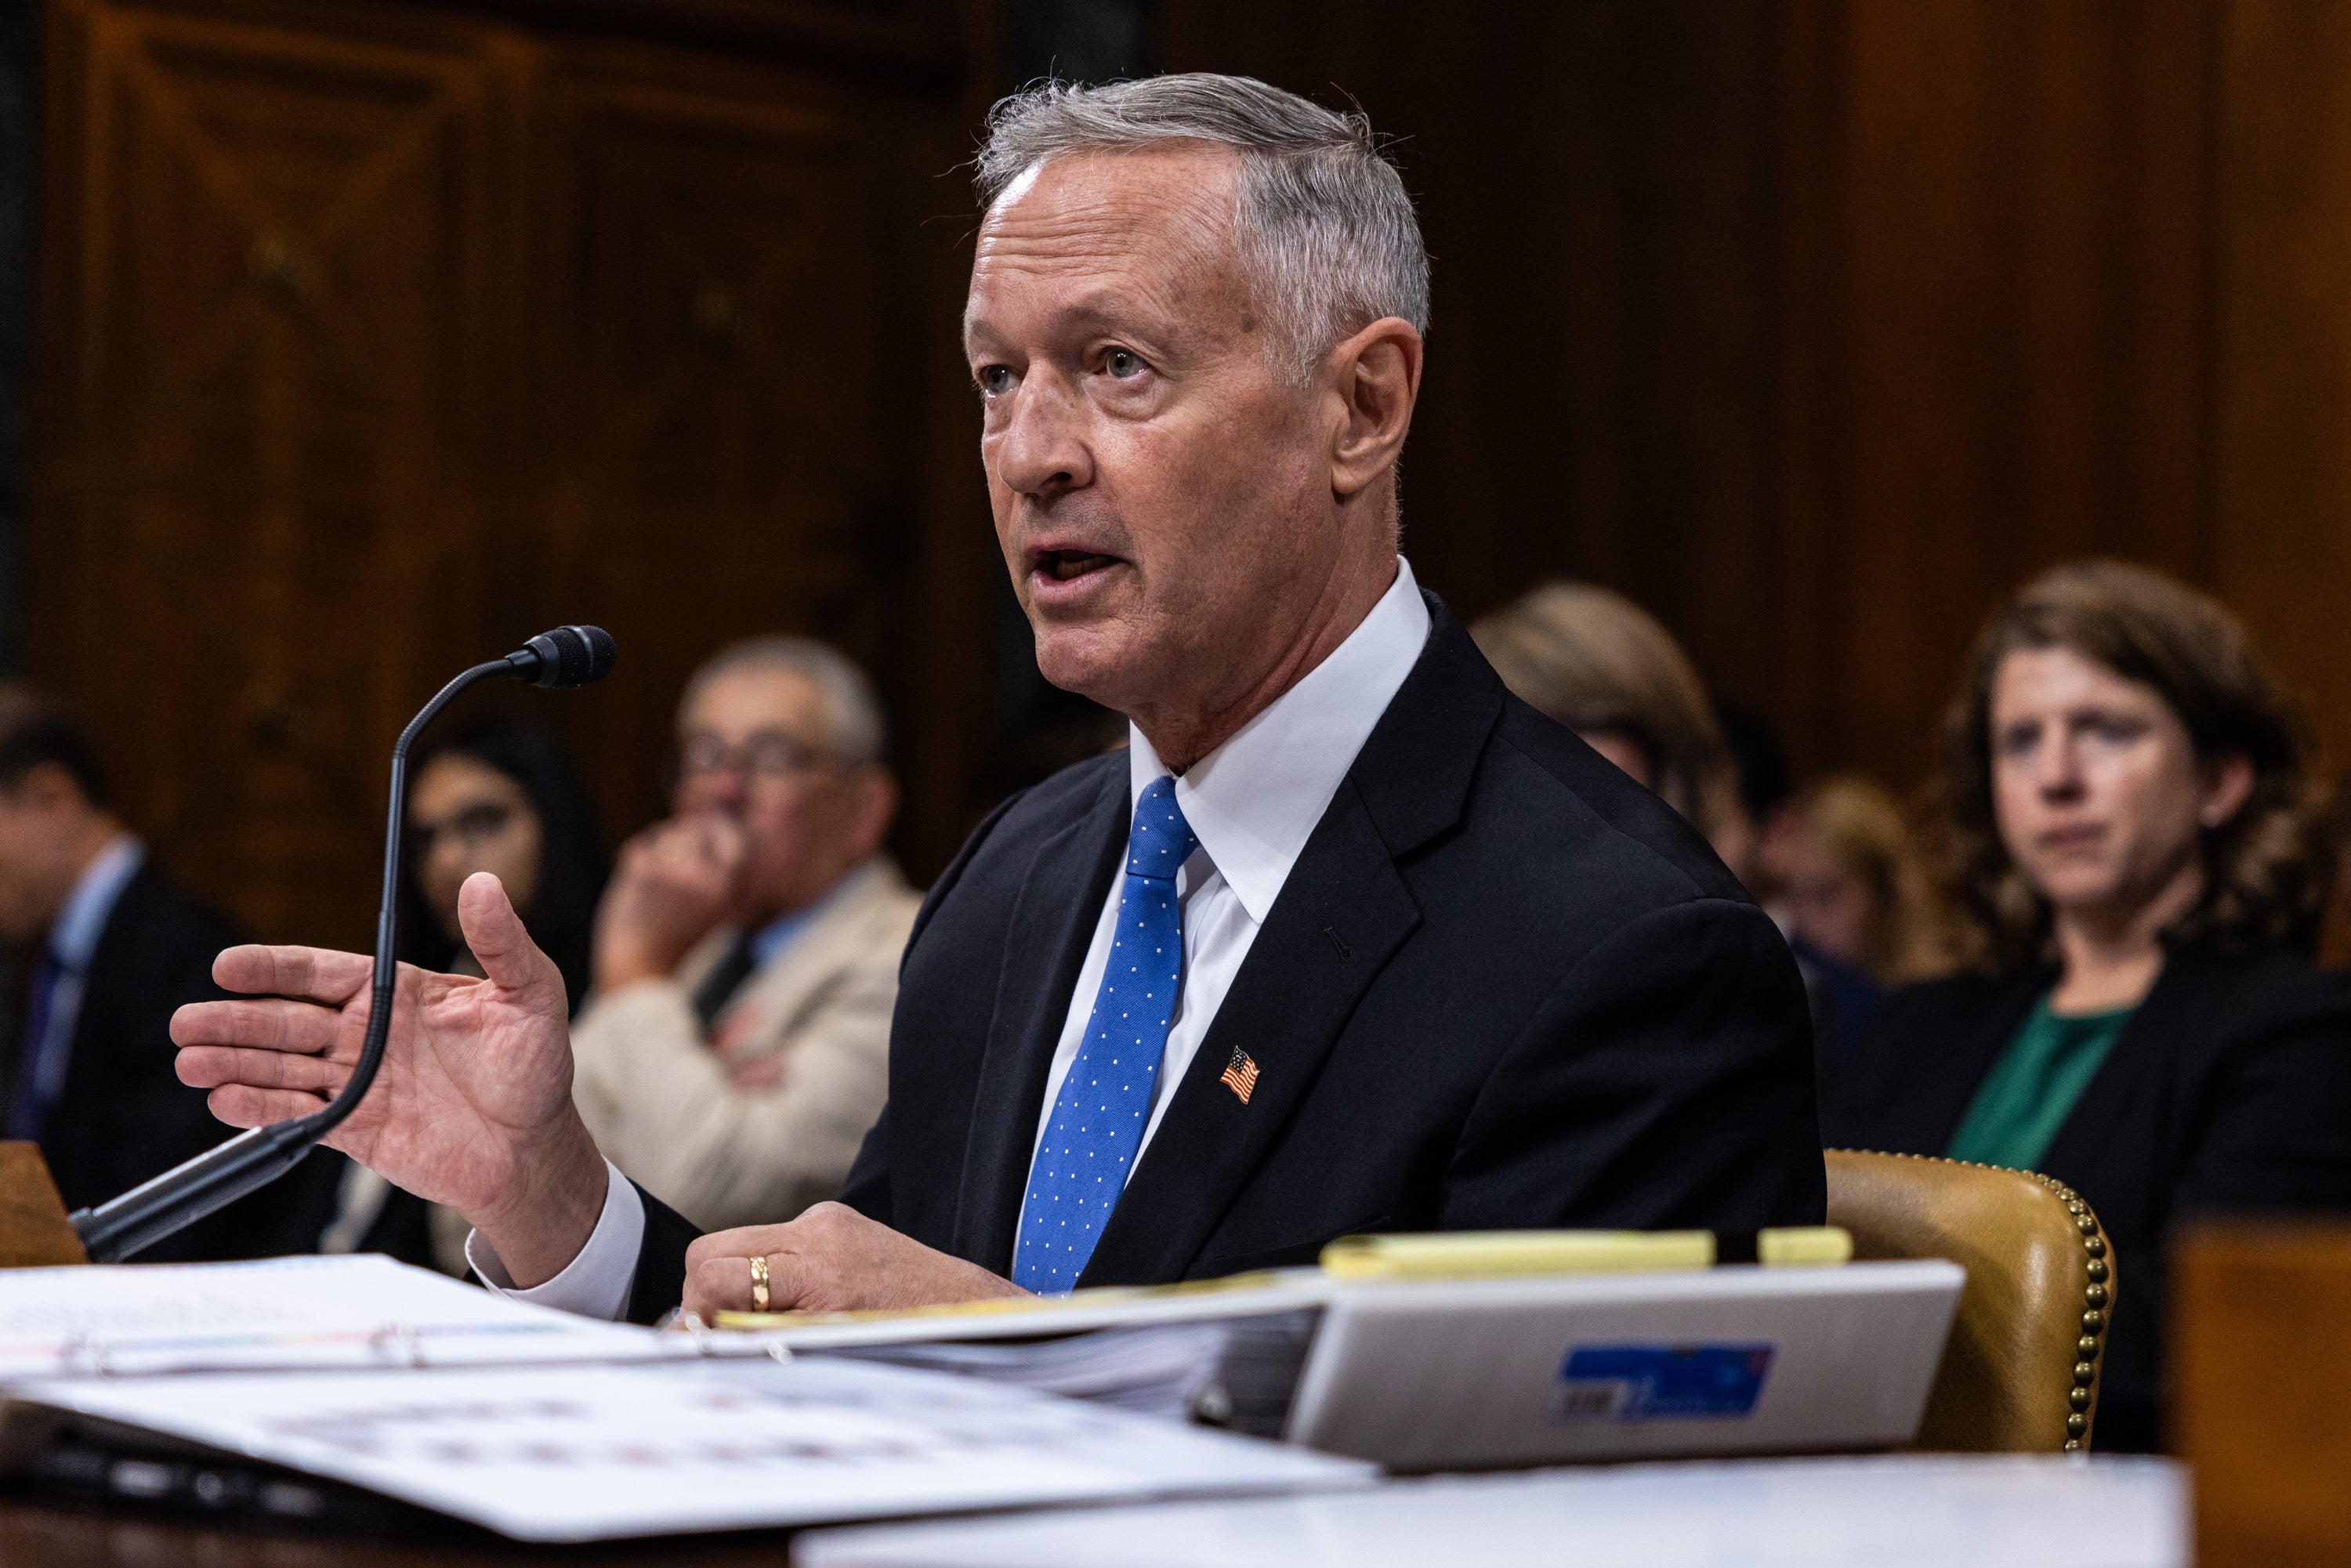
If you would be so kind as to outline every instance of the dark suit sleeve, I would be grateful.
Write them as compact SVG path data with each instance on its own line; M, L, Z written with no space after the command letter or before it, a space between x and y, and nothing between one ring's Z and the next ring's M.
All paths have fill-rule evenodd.
M151 869L143 869L121 893L93 959L65 1091L44 1142L53 1148L60 1188L75 1207L102 1202L235 1134L211 1115L206 1093L180 1082L169 1027L180 1005L225 998L210 975L215 954L242 938L225 920L179 894ZM139 1254L142 1262L163 1262L252 1258L312 1252L331 1213L343 1157L320 1148L276 1182L161 1240Z
M886 1104L864 1140L844 1184L839 1200L876 1222L890 1224L892 1217L888 1150L889 1109Z
M2351 982L2332 974L2316 977L2327 991L2326 1003L2304 1009L2250 1042L2216 1080L2190 1155L2172 1190L2175 1218L2199 1211L2272 1211L2299 1209L2351 1209Z
M887 1103L862 1142L838 1199L877 1223L893 1224L890 1170L890 1116ZM1021 790L1004 800L983 820L926 894L908 937L904 954L911 955L942 901L956 888L977 851L1006 815L1027 793ZM901 975L906 960L902 955Z
M1810 1019L1800 975L1776 927L1754 906L1729 899L1699 899L1633 920L1584 956L1558 986L1497 1065L1467 1123L1447 1175L1442 1228L1463 1229L1564 1226L1736 1230L1823 1222L1825 1179L1814 1112Z
M634 1184L643 1205L644 1228L627 1309L628 1322L650 1325L681 1303L687 1248L703 1234L696 1227L647 1192L642 1185Z

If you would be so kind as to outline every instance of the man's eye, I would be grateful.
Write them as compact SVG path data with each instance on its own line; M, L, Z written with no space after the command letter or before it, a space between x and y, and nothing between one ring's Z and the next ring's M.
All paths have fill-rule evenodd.
M1108 373L1117 379L1129 379L1142 371L1145 366L1139 357L1132 351L1122 349L1113 349L1105 356L1104 366Z
M990 364L980 368L976 376L977 382L983 393L989 396L997 396L1010 392L1018 382L1008 365Z

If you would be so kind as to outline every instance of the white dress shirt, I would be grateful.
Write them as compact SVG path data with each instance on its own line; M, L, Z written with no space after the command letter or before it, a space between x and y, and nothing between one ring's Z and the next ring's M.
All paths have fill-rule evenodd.
M1399 558L1396 580L1354 632L1323 662L1175 781L1176 802L1200 842L1176 876L1185 952L1181 990L1154 1089L1154 1104L1131 1171L1136 1166L1294 864L1375 724L1417 661L1429 632L1430 616L1408 566ZM1109 888L1057 1044L1032 1145L1041 1142L1061 1084L1077 1058L1109 958L1123 878ZM1130 807L1151 783L1170 772L1140 728L1130 726Z
M1155 1085L1153 1110L1131 1171L1135 1168L1293 866L1371 732L1419 658L1432 622L1408 564L1400 558L1393 585L1337 650L1176 781L1176 800L1200 842L1176 879L1183 915L1184 970L1181 993ZM512 1290L496 1259L476 1235L467 1253L486 1285L522 1299L597 1317L616 1318L625 1312L644 1225L643 1204L632 1185L608 1162L608 1198L595 1232L567 1270L536 1289ZM1113 878L1065 1016L1031 1143L1041 1141L1062 1082L1075 1061L1107 963L1123 878ZM1141 730L1131 727L1130 802L1168 770Z

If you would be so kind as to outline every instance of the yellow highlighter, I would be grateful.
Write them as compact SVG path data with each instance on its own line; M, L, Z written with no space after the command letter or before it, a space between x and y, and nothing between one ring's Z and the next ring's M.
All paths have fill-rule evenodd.
M1702 1270L1721 1262L1754 1261L1768 1266L1820 1266L1842 1264L1853 1257L1852 1237L1840 1227L1791 1227L1739 1235L1698 1230L1656 1232L1583 1230L1468 1232L1346 1237L1330 1243L1320 1255L1323 1272L1337 1280L1461 1280L1494 1277Z

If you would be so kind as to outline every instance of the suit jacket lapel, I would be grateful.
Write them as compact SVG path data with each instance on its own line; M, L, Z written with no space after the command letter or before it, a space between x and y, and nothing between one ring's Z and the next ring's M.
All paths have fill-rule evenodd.
M1103 1233L1080 1285L1181 1278L1276 1137L1364 993L1421 917L1355 790L1344 785L1283 887ZM1259 1074L1246 1103L1220 1080L1238 1047L1256 1061Z
M1901 1055L1879 1064L1882 1113L1873 1147L1940 1156L1949 1147L1979 1089L2036 1003L2057 978L2054 967L2038 966L2000 982L1989 992L1970 1027L1954 1030L1932 1050L1905 1049L1912 1041L1887 1042Z
M2204 949L2191 946L2170 950L2154 986L2131 1015L2045 1151L2041 1165L2052 1171L2079 1172L2093 1167L2116 1136L2145 1127L2137 1097L2142 1092L2160 1092L2160 1071L2171 1039L2202 1036L2217 1026L2210 1017L2210 994L2203 981L2210 968Z
M1419 923L1420 914L1395 862L1458 821L1478 762L1502 708L1503 686L1457 621L1431 596L1432 630L1421 659L1382 717L1292 869L1102 1236L1080 1285L1181 1278L1274 1142L1374 978ZM1247 1103L1219 1081L1238 1047L1256 1061L1259 1073Z
M1114 768L1105 766L1102 788L1092 809L1044 841L1034 857L1007 921L1008 936L967 1141L953 1250L999 1273L1009 1273L1012 1248L1051 1061L1103 902L1125 845L1128 828L1126 766L1122 753Z

